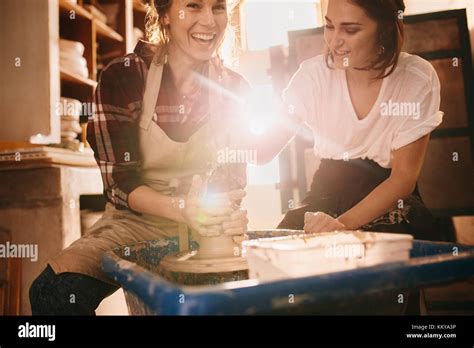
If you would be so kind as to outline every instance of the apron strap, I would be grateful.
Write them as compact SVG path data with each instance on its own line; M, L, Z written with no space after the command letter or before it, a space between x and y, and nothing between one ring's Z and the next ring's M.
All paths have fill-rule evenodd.
M142 111L139 124L141 128L148 130L154 114L157 100L161 86L163 70L163 64L156 65L153 60L150 66L145 86L144 96L142 102ZM212 123L217 121L212 118L217 117L219 111L215 109L215 104L218 104L222 100L223 92L220 90L223 78L221 69L217 68L216 63L211 60L209 65L208 78L210 83L208 96L211 119L209 121ZM220 87L218 93L216 90L216 86Z
M142 129L148 130L154 114L155 112L155 108L161 85L161 81L163 72L163 65L156 65L153 60L150 66L146 82L144 95L142 103L142 112L139 125Z

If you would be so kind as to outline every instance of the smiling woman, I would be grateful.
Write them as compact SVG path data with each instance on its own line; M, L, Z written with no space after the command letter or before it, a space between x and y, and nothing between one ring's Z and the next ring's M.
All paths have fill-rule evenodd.
M152 0L149 5L146 17L146 35L149 41L162 47L163 49L158 59L163 60L166 54L166 48L170 41L170 35L174 37L173 43L182 49L187 52L186 47L189 47L192 43L202 45L201 49L189 51L199 59L206 59L206 54L204 50L218 52L223 42L224 35L228 25L228 15L238 4L239 0L225 0L209 1L197 0L193 1L179 0L174 1L170 0ZM213 29L212 31L196 31L191 26L197 16L204 16L202 21L210 23Z
M151 42L139 42L134 52L111 62L102 72L95 95L96 113L87 126L87 137L102 173L105 195L108 201L104 215L85 235L48 262L48 266L32 285L30 295L33 314L93 314L100 301L117 289L117 284L103 273L100 265L103 253L116 247L146 240L155 240L180 234L186 236L188 225L196 237L218 237L222 244L238 246L234 243L246 230L247 222L246 213L239 205L246 184L245 163L219 163L222 176L217 169L212 183L220 188L221 206L206 207L202 199L210 170L216 168L218 146L232 148L232 123L239 114L240 103L248 89L248 84L240 75L224 66L217 54L228 25L228 2L221 0L151 0L148 11L147 35ZM70 294L78 294L74 302L69 301Z
M292 111L288 117L305 123L313 130L315 155L322 159L319 169L315 172L309 195L303 200L304 206L288 212L278 228L304 229L308 232L361 229L367 231L410 233L417 239L437 240L441 238L434 225L433 217L422 201L417 189L417 181L424 159L430 132L441 123L443 114L440 110L440 82L432 65L421 58L401 51L403 40L403 13L405 8L403 0L331 0L328 4L324 34L328 53L304 61L284 92L285 108Z
M442 121L443 113L440 109L440 83L434 67L424 59L401 51L403 40L402 18L405 7L403 0L330 0L327 7L325 34L328 53L304 60L283 93L282 117L258 139L250 138L247 143L258 151L259 164L270 160L287 145L302 124L310 128L314 137L314 153L322 161L314 176L309 195L303 201L303 206L288 212L277 228L284 229L303 229L311 233L339 230L357 230L412 234L417 239L438 240L442 238L435 225L433 216L425 206L417 188L417 180L422 167L430 134Z
M382 2L371 0L354 0L350 3L360 10L350 14L346 11L354 10L354 6L341 6L345 3L339 1L327 9L333 10L325 16L326 23L325 28L325 37L327 44L326 62L329 66L329 59L338 69L351 68L366 70L374 70L379 72L378 78L386 77L394 71L397 65L402 46L404 33L402 20L405 7L402 0L386 1ZM338 23L335 18L351 18ZM335 10L338 15L333 15Z

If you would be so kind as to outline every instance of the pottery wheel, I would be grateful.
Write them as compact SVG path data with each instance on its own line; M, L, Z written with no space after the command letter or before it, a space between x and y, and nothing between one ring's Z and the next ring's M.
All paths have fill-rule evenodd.
M185 273L220 273L240 271L248 269L247 260L241 256L240 245L234 242L232 236L223 235L212 237L206 237L195 234L195 238L199 245L199 250L188 250L189 245L187 238L188 236L187 227L179 233L180 247L180 251L165 256L160 262L160 268L166 271Z
M197 254L197 251L186 251L184 252L180 252L169 254L162 259L160 263L160 268L174 272L191 273L217 273L239 271L248 269L247 260L242 257L233 257L211 258L207 259L203 258L196 258Z

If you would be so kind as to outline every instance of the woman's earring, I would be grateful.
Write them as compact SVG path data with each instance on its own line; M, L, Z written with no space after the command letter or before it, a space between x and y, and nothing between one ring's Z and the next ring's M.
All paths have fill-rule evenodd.
M385 47L382 45L381 44L381 49L379 55L382 56L384 55L385 51Z

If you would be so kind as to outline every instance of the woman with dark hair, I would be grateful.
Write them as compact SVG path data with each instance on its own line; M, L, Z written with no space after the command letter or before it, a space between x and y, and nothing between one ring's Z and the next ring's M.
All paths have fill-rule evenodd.
M118 285L101 271L101 258L105 252L119 246L177 235L182 228L188 226L199 235L210 236L226 235L239 237L245 233L247 223L246 212L238 208L238 202L245 194L245 164L226 164L233 169L224 171L225 164L216 170L216 150L233 142L231 127L240 107L230 95L243 95L249 86L241 76L223 66L217 54L228 23L227 0L151 0L147 16L147 34L151 43L139 42L134 52L111 62L103 71L95 95L96 112L88 125L88 138L103 177L104 193L108 201L104 215L85 235L48 262L48 266L33 283L30 289L30 299L33 314L73 314L92 315L101 301L118 289ZM200 200L204 180L209 177L209 170L214 170L214 183L225 190L214 196L214 204L210 207ZM227 186L219 170L232 174Z
M286 117L268 133L273 140L259 155L260 159L269 160L292 138L294 126L305 123L314 133L314 150L321 163L314 176L309 195L304 199L302 207L289 211L278 228L304 229L307 233L338 230L355 230L395 232L412 234L417 239L438 240L432 216L423 203L417 189L417 181L423 162L431 131L441 123L443 114L440 110L440 85L436 72L430 63L417 56L401 52L403 41L403 12L405 8L402 0L329 0L325 18L326 24L324 32L328 53L304 61L289 83L283 95ZM285 132L288 123L293 126Z

